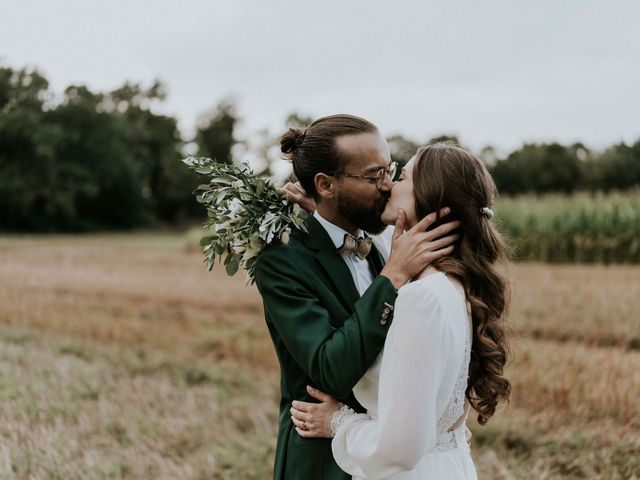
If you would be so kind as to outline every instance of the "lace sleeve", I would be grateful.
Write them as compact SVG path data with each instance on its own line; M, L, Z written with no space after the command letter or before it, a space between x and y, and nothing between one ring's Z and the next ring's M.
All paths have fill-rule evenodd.
M347 418L357 414L351 408L343 404L340 410L339 410L333 414L330 424L331 432L331 438L334 438L339 429L344 423Z

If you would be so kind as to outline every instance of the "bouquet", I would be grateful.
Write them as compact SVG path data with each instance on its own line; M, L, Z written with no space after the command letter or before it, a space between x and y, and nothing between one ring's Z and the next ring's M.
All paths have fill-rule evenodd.
M227 274L233 276L241 266L247 273L252 284L254 280L254 266L259 255L266 246L276 241L286 245L293 228L307 231L303 221L307 214L299 205L291 203L282 197L270 180L258 176L245 164L239 166L220 163L205 157L188 157L181 161L197 173L209 179L208 183L199 185L194 192L197 201L207 207L208 219L203 226L208 232L200 241L207 265L207 270L211 270L215 261L224 259Z

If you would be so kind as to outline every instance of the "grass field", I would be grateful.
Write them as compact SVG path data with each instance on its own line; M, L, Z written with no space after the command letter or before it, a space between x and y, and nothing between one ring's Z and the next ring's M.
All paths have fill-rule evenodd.
M276 432L279 371L263 320L260 298L254 287L246 287L242 274L230 279L221 271L206 272L199 253L183 235L163 234L79 236L0 237L0 478L65 479L149 478L158 479L270 479ZM640 266L551 266L540 264L519 264L508 267L514 288L512 318L519 335L514 344L515 358L508 371L514 385L513 401L484 428L472 422L474 456L482 479L640 479Z

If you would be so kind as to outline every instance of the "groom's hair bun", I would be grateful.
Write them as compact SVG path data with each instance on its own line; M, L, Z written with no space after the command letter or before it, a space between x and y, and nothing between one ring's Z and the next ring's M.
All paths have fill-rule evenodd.
M289 160L293 162L295 159L296 154L299 148L303 142L305 137L305 132L298 128L289 128L289 130L282 136L280 141L281 151L285 156Z
M364 133L377 132L376 126L364 119L351 115L339 114L325 117L318 119L305 129L291 128L281 136L280 145L284 158L292 162L295 176L305 190L318 201L318 194L314 182L315 176L319 173L331 174L342 172L348 160L347 156L339 149L336 141L339 137Z

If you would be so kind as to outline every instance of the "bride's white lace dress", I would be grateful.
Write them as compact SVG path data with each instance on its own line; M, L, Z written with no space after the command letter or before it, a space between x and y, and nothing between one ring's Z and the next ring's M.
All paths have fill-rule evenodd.
M478 479L465 437L465 421L458 421L465 416L465 393L467 382L471 340L468 308L462 290L443 273L434 271L401 288L396 302L394 318L382 353L354 389L357 399L367 410L367 414L356 414L345 406L335 420L336 434L332 443L333 453L338 465L356 479L389 479L463 480Z

